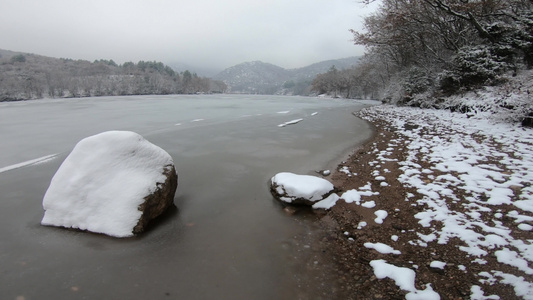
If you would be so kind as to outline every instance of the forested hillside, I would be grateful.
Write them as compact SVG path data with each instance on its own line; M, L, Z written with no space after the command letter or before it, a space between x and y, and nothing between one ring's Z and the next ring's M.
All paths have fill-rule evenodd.
M224 92L226 88L224 83L201 77L188 71L178 74L171 68L160 62L151 62L141 61L137 63L129 62L119 65L112 60L99 60L92 62L83 60L59 59L37 55L0 50L0 101L12 101L45 98L57 98L122 95L168 94Z
M341 72L334 69L317 77L313 83L313 88L317 91L351 97L379 98L386 102L413 106L447 108L458 110L492 110L498 113L508 111L512 118L522 117L533 111L532 101L529 94L532 87L533 45L533 0L426 0L416 1L394 0L381 0L378 11L364 20L364 32L353 31L355 44L365 45L368 52L356 68ZM471 101L457 101L456 95L467 96Z

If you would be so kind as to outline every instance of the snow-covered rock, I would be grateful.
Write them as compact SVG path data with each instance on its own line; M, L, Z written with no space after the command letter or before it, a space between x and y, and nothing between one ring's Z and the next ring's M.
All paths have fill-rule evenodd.
M333 193L335 189L333 185L328 181L319 177L307 175L299 175L287 172L283 172L275 175L271 180L271 184L270 189L272 194L275 198L287 203L296 204L312 205L315 203L325 199Z
M85 138L78 143L54 175L43 199L43 207L46 211L40 224L91 231L117 237L128 237L143 231L148 222L161 214L172 205L177 185L177 175L172 158L167 152L146 140L136 133L127 131L109 131Z

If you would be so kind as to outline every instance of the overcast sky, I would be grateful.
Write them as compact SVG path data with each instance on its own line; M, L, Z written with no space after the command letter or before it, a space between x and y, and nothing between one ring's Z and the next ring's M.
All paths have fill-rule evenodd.
M154 60L169 63L180 62L195 66L223 69L242 62L259 60L288 68L302 67L318 61L360 55L364 52L361 47L352 45L349 29L360 29L362 17L368 14L372 7L366 7L355 0L110 0L0 0L0 48L55 57L92 60L99 59L113 59L119 64L127 61Z

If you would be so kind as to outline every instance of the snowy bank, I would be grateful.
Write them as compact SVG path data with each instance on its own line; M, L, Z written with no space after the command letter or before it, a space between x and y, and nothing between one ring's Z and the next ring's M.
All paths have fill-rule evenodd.
M426 253L442 258L437 260L421 257L418 263L408 262L414 260L412 256L402 263L418 269L417 265L428 265L432 274L448 274L453 272L454 276L463 276L469 282L477 281L478 285L470 285L472 299L488 290L490 299L499 297L509 299L533 299L533 267L533 247L531 231L533 220L533 149L533 130L505 122L482 113L468 115L441 110L421 109L382 105L363 110L359 115L383 130L372 144L368 145L365 155L372 153L373 160L356 159L356 166L342 167L336 175L354 183L360 179L349 176L353 172L361 174L364 169L371 181L356 182L356 186L370 187L369 191L389 196L380 198L369 196L375 203L376 212L388 213L393 225L388 233L395 233L396 245L402 245L401 252ZM436 280L431 284L437 293L446 293L446 280L439 281L439 275L428 275ZM341 198L346 198L358 205L361 201L358 194L346 192ZM375 244L388 242L390 235L384 235L373 240ZM508 290L514 290L512 298Z
M41 224L91 231L117 237L127 237L142 232L149 221L162 213L173 204L173 200L177 186L177 176L172 158L167 152L146 140L141 136L133 132L121 131L109 131L83 139L77 144L53 177L43 200L44 215Z
M333 253L352 274L365 273L364 265L371 267L376 278L390 278L407 294L406 299L438 299L439 295L445 299L467 298L476 299L533 299L533 172L533 129L500 121L505 118L489 118L486 113L463 114L440 110L421 109L381 105L362 110L358 115L374 124L378 130L374 140L360 148L329 177L342 192L332 194L312 206L329 210L322 224L334 227L329 234L333 235L340 246L331 245L330 249L339 248ZM354 280L350 289L369 288L362 274L358 281ZM379 287L363 294L369 298L375 293L382 295ZM389 286L391 282L381 281L375 285Z

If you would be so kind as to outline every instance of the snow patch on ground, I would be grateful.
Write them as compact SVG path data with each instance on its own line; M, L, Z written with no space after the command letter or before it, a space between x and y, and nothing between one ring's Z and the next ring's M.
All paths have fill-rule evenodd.
M376 192L372 192L371 190L370 183L368 183L368 184L360 188L358 189L360 190L355 189L349 190L343 193L340 197L341 199L345 200L346 203L354 203L358 205L361 205L362 196L368 196L377 195L380 193ZM366 207L367 206L371 206L373 201L370 202L365 202Z
M376 205L375 201L368 201L361 204L362 207L370 208L374 208Z
M331 194L331 195L324 199L312 205L313 208L316 209L329 209L334 206L339 199L340 199L338 195L334 193Z
M393 254L398 255L402 253L398 250L396 250L390 246L382 243L374 243L366 242L368 243L364 243L364 245L366 248L373 249L383 254Z
M376 217L374 220L376 223L381 224L382 224L384 220L388 215L387 211L383 210L378 210L373 213L377 216Z
M485 296L480 286L474 285L471 288L471 292L470 299L473 300L488 300L492 299L497 300L501 298L497 295Z
M441 261L433 261L430 263L430 267L433 268L444 269L444 268L446 265L446 263Z
M415 286L415 281L416 273L411 269L402 267L398 267L388 263L384 260L372 260L370 263L374 271L375 276L379 279L389 278L395 281L396 285L401 289L410 292L406 295L406 299L421 299L427 300L440 299L440 295L432 289L431 284L427 284L425 290L417 290Z

